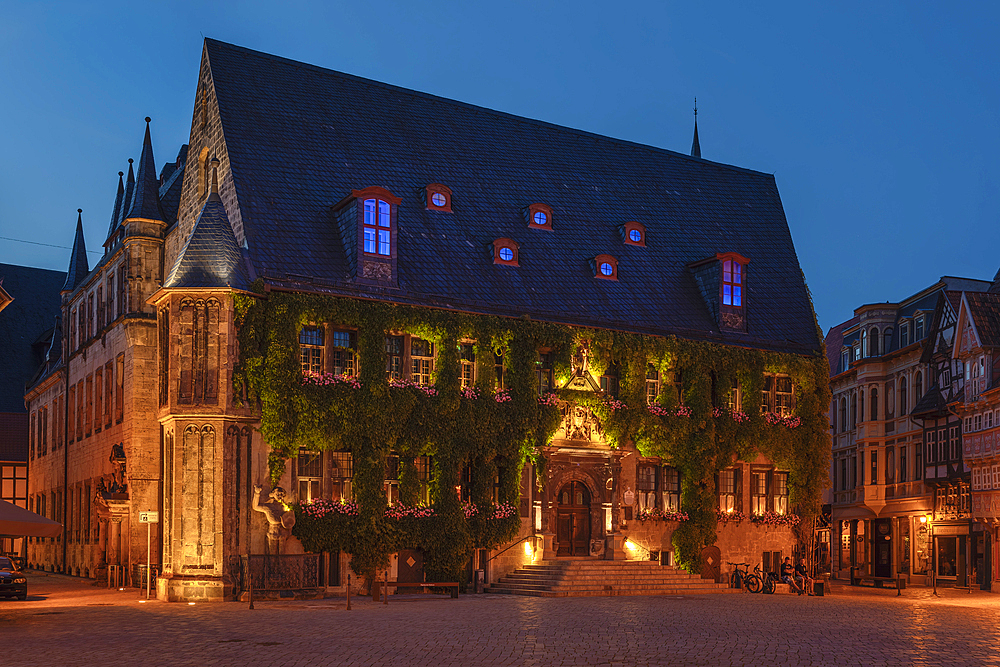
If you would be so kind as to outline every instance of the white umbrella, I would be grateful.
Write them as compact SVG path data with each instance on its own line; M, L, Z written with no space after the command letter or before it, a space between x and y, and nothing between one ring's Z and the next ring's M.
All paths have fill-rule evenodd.
M0 500L0 537L21 537L25 536L42 537L56 537L61 533L63 528L61 524L6 501Z

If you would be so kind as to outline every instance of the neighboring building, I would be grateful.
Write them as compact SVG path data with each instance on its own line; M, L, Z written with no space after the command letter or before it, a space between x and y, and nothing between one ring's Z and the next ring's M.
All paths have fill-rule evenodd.
M64 365L41 376L27 394L33 411L55 404L58 457L43 452L30 473L34 502L65 508L68 542L31 544L29 560L38 566L92 576L146 562L146 535L137 514L158 509L151 558L164 571L157 588L163 600L221 599L238 593L249 554L301 553L303 544L324 551L323 584L342 588L350 548L359 563L368 539L336 545L301 532L282 546L279 529L252 512L256 485L281 484L294 502L359 500L362 520L381 521L383 502L432 503L453 528L424 551L403 544L391 576L413 576L423 555L438 569L451 540L479 547L475 516L517 518L507 549L495 540L472 560L492 580L538 557L670 558L684 549L689 566L715 578L723 561L764 562L769 569L798 549L790 493L801 488L805 504L818 500L828 442L820 427L828 397L821 343L773 176L525 119L206 40L192 121L190 147L156 179L148 126L137 176L119 189L103 260L88 270L79 220L74 255L62 297ZM311 519L300 512L297 532Z
M953 375L964 381L961 389L948 397L948 407L961 422L962 444L960 454L964 463L959 471L947 466L948 482L938 488L935 503L935 535L939 580L950 580L961 586L977 586L984 590L1000 591L1000 534L997 527L1000 516L1000 361L1000 282L996 279L986 292L962 292L958 307L957 328L958 336L949 360ZM928 452L935 452L942 469L945 465L942 437L943 430L938 428L937 437L928 432L927 442ZM954 455L950 448L959 446L948 437L949 457Z
M958 447L961 430L960 420L945 407L961 386L961 375L948 370L961 290L982 290L989 282L944 276L936 283L898 303L877 303L859 307L851 320L831 328L826 338L833 398L829 415L833 437L832 569L836 578L849 579L853 567L859 575L889 578L904 576L912 583L926 583L935 552L932 540L933 527L944 518L933 516L935 492L969 482ZM925 440L935 442L942 437L941 449L925 448Z
M28 508L27 476L29 437L37 437L37 427L32 429L24 398L24 389L48 354L59 312L57 294L66 274L60 272L0 263L0 351L0 431L0 499ZM0 538L0 553L23 554L24 546L22 539Z

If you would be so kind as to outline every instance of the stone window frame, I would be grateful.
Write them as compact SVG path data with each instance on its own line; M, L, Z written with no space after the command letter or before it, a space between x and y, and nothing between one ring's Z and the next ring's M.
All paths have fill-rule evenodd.
M719 511L729 513L742 510L742 467L737 465L725 468L719 471L716 476L716 506Z

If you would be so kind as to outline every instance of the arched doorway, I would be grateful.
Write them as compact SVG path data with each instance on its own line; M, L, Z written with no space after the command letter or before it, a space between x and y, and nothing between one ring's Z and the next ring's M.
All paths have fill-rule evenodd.
M556 537L558 544L557 556L587 556L590 552L591 521L590 512L590 492L582 482L576 481L567 484L561 489L558 496L557 517L557 532Z

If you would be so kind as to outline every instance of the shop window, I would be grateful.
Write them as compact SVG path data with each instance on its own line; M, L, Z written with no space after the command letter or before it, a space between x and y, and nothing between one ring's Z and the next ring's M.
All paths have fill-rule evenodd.
M391 380L403 378L403 336L385 336L385 343L386 369L387 378Z
M434 368L435 347L433 342L417 338L411 338L410 342L411 362L411 378L414 383L421 385L430 385L432 381L432 375Z

